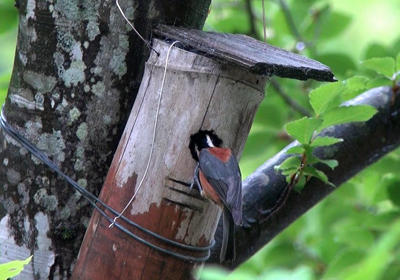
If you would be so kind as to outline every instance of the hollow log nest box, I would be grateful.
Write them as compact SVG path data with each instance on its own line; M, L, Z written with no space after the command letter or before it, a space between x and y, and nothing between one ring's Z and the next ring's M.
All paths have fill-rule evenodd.
M224 141L225 146L230 147L239 158L258 107L263 98L266 84L272 75L302 80L335 81L330 69L323 64L272 46L243 35L224 34L160 25L153 30L153 34L160 39L154 39L153 47L160 55L152 51L147 63L140 89L99 198L120 212L130 200L145 172L151 148L153 152L145 180L134 201L127 209L124 216L145 228L169 239L185 244L204 247L212 242L220 213L217 207L201 198L197 190L187 193L195 165L188 148L190 135L201 129L213 129ZM116 268L125 267L118 275L119 279L128 279L139 270L143 273L141 279L154 279L150 275L158 275L168 270L176 270L176 279L189 279L191 269L198 264L186 262L155 250L129 237L117 228L108 228L110 223L96 211L92 218L83 242L75 271L75 279L102 279ZM204 256L207 252L192 252L166 244L125 223L120 218L119 223L141 238L168 250L198 257ZM162 91L160 107L157 115L157 108L169 45L176 40L181 42L180 48L174 46L170 51L164 86ZM121 256L109 264L102 259L105 255ZM156 115L158 118L154 144L152 140ZM143 268L143 258L152 264Z

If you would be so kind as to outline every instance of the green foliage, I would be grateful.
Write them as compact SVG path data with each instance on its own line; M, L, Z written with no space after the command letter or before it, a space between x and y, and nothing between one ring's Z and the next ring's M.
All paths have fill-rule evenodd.
M400 52L394 60L392 57L385 57L373 58L363 61L362 64L364 67L377 73L383 76L384 78L378 77L378 79L374 79L374 86L383 85L388 85L388 81L391 81L392 86L396 86L396 81L397 83L400 73Z
M378 73L378 74L382 74L384 76L389 79L392 79L395 72L395 62L393 58L388 57L384 57L382 58L372 58L363 62L362 63L363 66Z
M0 104L1 106L6 96L12 69L13 57L16 44L17 15L17 10L14 6L14 1L4 0L0 0L0 16L1 20L0 29L0 90Z
M285 128L288 134L299 142L299 146L290 148L287 153L292 155L275 169L282 170L282 174L287 176L287 181L293 186L298 185L299 180L302 176L311 177L316 177L325 183L333 186L328 179L324 172L315 168L315 164L320 163L324 164L333 169L339 164L335 159L319 159L313 155L315 148L333 145L343 140L331 137L319 137L317 133L332 126L346 123L367 121L378 111L374 108L368 105L350 106L340 106L344 98L341 95L345 92L347 95L353 89L358 89L363 88L362 84L363 78L359 77L353 77L346 81L323 85L316 89L310 92L310 103L315 113L315 117L304 117L286 124ZM302 186L298 186L297 190L301 190Z
M5 280L12 277L19 275L24 268L25 265L29 264L32 258L32 256L31 256L26 259L22 261L16 260L18 261L13 261L3 264L0 265L0 280Z
M328 65L341 82L329 84L321 88L319 83L314 81L301 82L287 79L275 79L288 96L310 113L307 118L283 100L274 86L269 84L265 99L258 111L240 162L243 175L246 176L292 141L283 130L285 124L298 120L304 127L303 134L298 128L289 126L290 131L303 142L308 139L313 124L301 119L326 119L325 125L336 123L336 119L329 117L341 114L333 109L344 110L339 105L368 89L383 85L393 86L393 72L398 75L400 60L398 53L400 49L400 37L395 29L400 23L400 7L392 1L367 0L358 2L342 0L309 0L305 1L285 0L293 25L289 20L279 1L265 1L268 43L309 57ZM248 261L230 274L224 271L222 275L213 279L232 279L240 274L241 279L279 279L280 275L285 279L348 279L355 275L360 279L398 279L400 274L399 257L400 242L391 231L397 224L400 208L400 148L364 171L342 186L289 227ZM206 29L231 33L236 31L229 25L215 25L221 18L228 17L228 11L234 9L243 15L235 18L235 26L251 26L244 1L214 1L212 10L206 24ZM294 155L281 164L283 174L290 175L297 170L304 152L309 156L314 147L333 145L342 140L313 134L309 145L291 147L286 153ZM256 38L263 40L262 12L260 1L250 1L255 18ZM363 62L359 68L360 61L388 57L397 58L380 66L386 75L379 73L379 62L368 69ZM366 109L364 120L372 113L365 108L360 108L356 111L362 115ZM338 163L333 159L324 162L332 169ZM384 256L377 248L382 245L386 252ZM298 48L298 42L304 42L305 48ZM249 27L244 33L254 36ZM307 271L301 277L295 273L300 271ZM356 275L362 272L366 265L365 275ZM374 259L374 254L378 254L379 260ZM317 160L311 155L310 162Z
M8 32L17 26L17 10L13 7L14 3L13 1L1 0L0 1L0 15L2 23L1 25L0 23L0 35L1 35Z

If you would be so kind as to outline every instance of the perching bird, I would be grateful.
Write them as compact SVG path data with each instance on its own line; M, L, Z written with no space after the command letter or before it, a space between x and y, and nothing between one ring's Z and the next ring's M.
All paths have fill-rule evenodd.
M230 149L221 147L223 141L211 130L200 130L198 133L191 135L190 148L192 156L198 163L195 170L193 182L190 187L190 191L195 183L198 186L202 196L210 200L221 208L223 212L223 237L222 246L220 254L220 261L234 261L236 257L234 234L235 232L235 225L242 225L242 182L241 175L237 160Z

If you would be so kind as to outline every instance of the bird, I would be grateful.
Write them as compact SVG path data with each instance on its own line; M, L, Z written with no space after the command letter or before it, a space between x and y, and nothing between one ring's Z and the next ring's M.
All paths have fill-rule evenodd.
M189 193L195 184L199 189L201 196L209 200L215 204L222 210L223 216L223 237L220 255L220 262L232 262L236 259L235 238L235 225L240 226L243 224L242 217L242 178L238 162L231 149L222 147L223 141L215 134L213 130L200 130L196 133L191 135L189 147L192 157L197 163L194 173L193 181L190 186Z

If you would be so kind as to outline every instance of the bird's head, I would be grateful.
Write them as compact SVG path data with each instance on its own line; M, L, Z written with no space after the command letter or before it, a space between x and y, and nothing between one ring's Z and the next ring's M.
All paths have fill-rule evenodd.
M189 148L191 152L192 156L194 160L199 161L199 153L202 149L206 148L221 147L223 142L214 132L213 130L200 130L196 133L191 135L190 140Z

